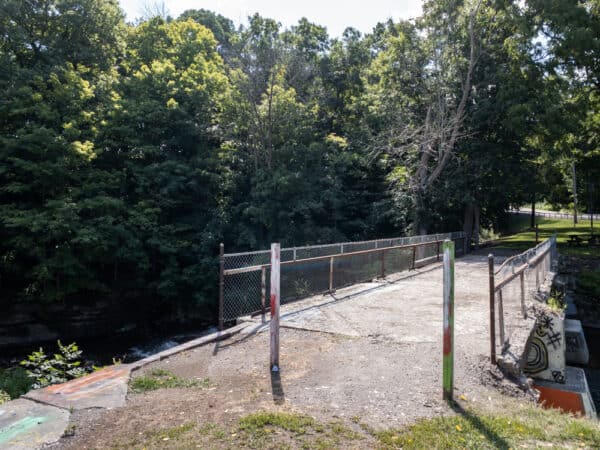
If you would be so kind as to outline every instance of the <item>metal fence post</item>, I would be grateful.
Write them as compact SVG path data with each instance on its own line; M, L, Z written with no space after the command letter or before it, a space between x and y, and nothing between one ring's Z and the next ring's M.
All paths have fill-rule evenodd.
M224 327L224 266L224 244L220 242L220 250L219 263L220 267L219 272L219 303L218 322L219 330L223 331Z
M496 355L495 332L495 290L494 267L494 258L492 254L489 254L488 257L489 279L489 293L490 327L490 357L492 364L496 364Z
M384 278L385 276L385 249L381 251L381 277Z
M454 343L454 265L455 253L454 242L446 239L443 243L443 328L443 399L448 401L452 400L453 394Z
M412 270L415 270L416 268L416 245L412 247L413 252L412 253Z
M280 326L279 327L280 312L280 243L273 243L271 246L271 264L270 305L271 319L270 328L270 363L271 371L275 372L279 371L279 336Z
M334 258L332 257L330 257L329 272L329 292L333 292L333 280L334 262Z
M261 270L261 307L263 319L264 320L265 313L266 293L266 268L264 265Z

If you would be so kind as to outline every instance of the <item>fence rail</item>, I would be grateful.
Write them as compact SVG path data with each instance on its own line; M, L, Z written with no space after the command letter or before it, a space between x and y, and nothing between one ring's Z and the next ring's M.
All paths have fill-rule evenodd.
M281 304L321 293L332 292L339 288L385 276L389 274L413 269L440 260L442 241L449 238L455 242L458 255L465 253L467 244L464 232L450 233L323 245L286 248L281 249ZM225 322L234 320L241 316L265 311L267 294L270 290L270 251L261 251L224 254L221 250L220 265L220 278L219 321L221 326Z
M547 211L540 211L536 210L535 215L540 217L557 218L568 219L572 220L574 216L573 213L566 213ZM592 216L595 221L600 220L600 214L594 213L595 214L582 213L578 213L577 216L579 220L591 220ZM531 210L525 209L518 210L512 209L509 212L511 213L525 215L531 215Z
M493 255L489 257L490 289L490 328L491 360L495 362L497 350L510 343L510 336L521 320L527 317L526 300L532 298L541 286L557 257L556 248L556 234L535 247L508 259L495 270Z

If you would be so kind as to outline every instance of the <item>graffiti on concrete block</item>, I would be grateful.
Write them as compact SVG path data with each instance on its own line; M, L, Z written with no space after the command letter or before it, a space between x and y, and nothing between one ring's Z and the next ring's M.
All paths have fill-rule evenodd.
M537 378L560 383L565 383L564 374L565 360L564 355L565 349L564 324L560 317L555 316L548 310L539 309L535 311L536 319L536 324L531 336L527 344L526 357L524 372Z

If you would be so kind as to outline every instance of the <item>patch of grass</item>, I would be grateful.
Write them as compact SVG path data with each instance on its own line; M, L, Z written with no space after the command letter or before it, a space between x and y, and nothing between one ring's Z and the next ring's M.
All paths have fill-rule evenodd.
M555 231L557 234L557 242L560 253L571 256L600 257L600 247L591 247L587 245L573 246L568 246L569 235L589 236L591 233L590 221L580 221L576 227L573 227L573 220L536 217L539 228L539 236L540 242L552 236ZM522 251L535 246L535 230L521 228L521 231L515 233L498 239L495 247L500 248L507 248ZM527 228L529 223L523 220L524 216L518 215L512 215L511 220ZM600 232L600 226L595 225L594 229L595 233ZM511 230L519 227L517 226L511 226Z
M375 434L383 448L430 449L454 449L475 448L479 449L540 448L549 444L562 448L600 448L600 426L596 422L567 415L555 410L545 410L535 407L527 407L512 416L479 414L471 411L465 411L461 414L451 417L439 417L420 421L404 429L383 431Z
M293 414L265 412L259 412L243 417L240 421L240 430L255 434L260 434L270 427L276 427L297 434L302 434L306 433L307 429L316 426L315 420L309 416Z
M212 385L209 379L207 378L203 380L185 379L178 376L169 371L162 369L155 369L146 374L132 379L130 386L133 391L139 393L165 388L206 388Z
M544 410L534 405L513 405L501 414L483 413L477 410L461 410L455 415L421 420L412 425L402 428L379 431L352 419L321 422L307 415L261 411L245 416L236 423L222 424L206 423L199 426L189 423L136 436L135 440L120 448L145 448L149 449L172 448L282 449L286 448L319 449L371 448L386 449L402 448L411 449L465 449L553 448L600 448L600 424L595 421L579 418L553 410Z
M32 378L29 377L25 369L21 367L12 367L14 368L0 369L0 391L4 391L9 395L12 400L26 393L31 389L33 382Z

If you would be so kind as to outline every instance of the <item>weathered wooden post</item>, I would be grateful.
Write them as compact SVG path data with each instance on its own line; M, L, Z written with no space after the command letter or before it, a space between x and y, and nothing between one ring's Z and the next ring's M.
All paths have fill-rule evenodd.
M220 266L219 273L219 313L218 322L219 330L223 331L224 327L224 266L224 244L220 242L220 251L219 262Z
M495 290L494 267L494 258L492 254L488 254L489 280L489 303L490 325L490 357L492 364L496 364L496 355L495 332Z
M443 324L444 328L443 333L443 398L448 401L451 401L453 396L453 379L454 357L454 263L455 255L454 242L446 239L443 243Z
M270 295L270 310L271 314L270 331L270 363L271 371L275 372L279 372L279 351L280 345L279 334L280 328L279 324L280 314L280 243L273 243L271 246L271 272Z
M527 317L525 301L525 272L523 269L520 274L520 290L521 310L523 318Z

